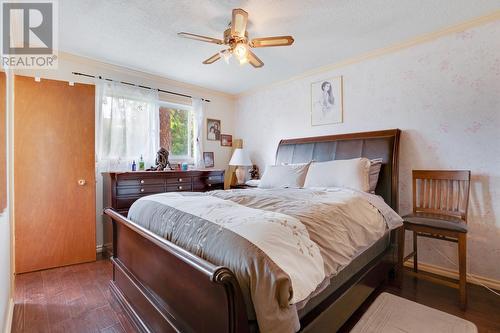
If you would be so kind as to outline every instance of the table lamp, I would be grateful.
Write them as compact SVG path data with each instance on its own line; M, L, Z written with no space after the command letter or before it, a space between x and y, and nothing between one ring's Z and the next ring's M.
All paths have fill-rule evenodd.
M238 185L242 185L244 183L245 179L245 167L250 166L252 166L252 163L247 153L241 148L236 148L233 153L233 154L229 163L230 166L235 166L237 167L235 171L236 176Z

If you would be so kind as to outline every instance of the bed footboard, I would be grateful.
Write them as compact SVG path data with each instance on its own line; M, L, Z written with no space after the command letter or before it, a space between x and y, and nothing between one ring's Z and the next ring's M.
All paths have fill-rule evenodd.
M108 208L104 212L113 222L113 277L109 287L139 331L150 332L248 332L248 321L242 294L235 276L228 268L217 266L190 253L129 220L112 209Z

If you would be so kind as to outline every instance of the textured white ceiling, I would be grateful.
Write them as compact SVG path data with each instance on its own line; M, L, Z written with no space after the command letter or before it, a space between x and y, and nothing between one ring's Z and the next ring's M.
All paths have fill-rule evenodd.
M254 0L245 1L231 0L64 0L60 2L60 50L160 75L165 77L230 93L239 93L258 86L285 79L311 69L339 62L372 50L394 44L419 35L435 31L500 9L500 0L284 0L280 1ZM227 64L221 60L211 65L203 65L202 61L220 50L221 46L179 38L175 34L182 31L220 38L230 19L231 9L241 7L249 12L250 24L248 28L250 37L260 37L290 34L296 39L292 47L256 49L255 53L266 63L262 69L255 69L249 65Z

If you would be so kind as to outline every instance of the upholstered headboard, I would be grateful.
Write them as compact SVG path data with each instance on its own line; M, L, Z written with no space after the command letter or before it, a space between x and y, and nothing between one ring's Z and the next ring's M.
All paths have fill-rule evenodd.
M400 129L389 130L343 134L326 136L281 140L278 146L276 154L276 164L285 163L297 163L313 161L325 161L365 157L371 159L378 158L382 158L383 162L376 191L394 210L398 211L398 177L399 145Z

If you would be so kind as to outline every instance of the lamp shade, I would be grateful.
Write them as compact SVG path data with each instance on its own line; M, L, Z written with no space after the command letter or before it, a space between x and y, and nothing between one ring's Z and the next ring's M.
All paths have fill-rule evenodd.
M234 166L251 166L253 165L247 153L243 150L244 149L238 148L234 150L232 157L229 163L229 165Z

